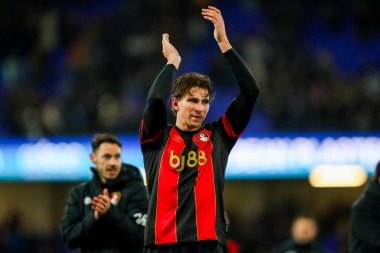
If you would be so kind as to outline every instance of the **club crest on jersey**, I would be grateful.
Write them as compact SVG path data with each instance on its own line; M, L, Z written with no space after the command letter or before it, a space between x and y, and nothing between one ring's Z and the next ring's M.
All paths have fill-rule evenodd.
M119 192L113 192L110 197L110 201L112 204L116 206L119 202L121 198L121 193Z
M202 142L207 142L209 139L209 137L207 133L203 131L199 133L194 136L195 139Z

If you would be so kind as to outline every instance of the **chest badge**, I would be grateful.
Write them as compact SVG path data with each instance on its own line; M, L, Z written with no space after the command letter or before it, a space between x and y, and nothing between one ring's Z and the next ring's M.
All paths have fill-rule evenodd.
M119 192L113 192L110 196L110 201L112 204L116 206L119 202L121 198L121 193Z
M198 141L203 142L207 142L209 141L209 137L207 133L203 131L199 133L194 136L194 138Z

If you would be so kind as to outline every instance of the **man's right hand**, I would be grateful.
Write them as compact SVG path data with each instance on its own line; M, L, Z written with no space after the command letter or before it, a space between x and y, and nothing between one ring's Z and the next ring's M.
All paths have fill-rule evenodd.
M181 60L181 58L176 48L170 43L169 38L169 34L165 33L162 36L162 51L164 56L167 60L167 64L173 64L176 68L178 71Z
M108 190L106 187L103 191L103 194L94 197L92 201L92 208L94 211L94 216L96 220L100 219L101 216L105 215L105 213L107 213L111 206L110 198L109 195Z

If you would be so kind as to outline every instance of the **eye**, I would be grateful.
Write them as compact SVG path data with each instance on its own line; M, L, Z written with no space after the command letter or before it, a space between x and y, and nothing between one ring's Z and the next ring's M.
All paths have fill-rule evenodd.
M189 98L188 101L192 103L197 103L198 101L198 99L194 98Z
M202 104L209 104L211 102L207 99L203 100L202 99Z

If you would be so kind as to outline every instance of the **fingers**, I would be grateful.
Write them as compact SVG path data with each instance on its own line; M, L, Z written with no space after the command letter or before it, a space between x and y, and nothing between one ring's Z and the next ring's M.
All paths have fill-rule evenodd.
M169 42L169 34L165 33L163 34L162 35L162 42L163 44Z
M211 6L207 6L209 7L207 8L202 9L201 15L202 15L204 19L209 20L214 26L214 37L220 48L223 53L230 49L232 47L228 40L225 28L224 20L221 11L215 7Z
M99 219L100 217L106 213L107 213L111 206L108 189L104 187L103 192L103 193L97 196L93 197L91 204L91 208L95 211L94 212L95 219Z
M101 215L105 214L109 209L109 208L111 208L106 205L102 203L97 203L99 204L92 204L92 209L96 212L98 216Z
M176 68L178 70L181 60L181 58L176 48L170 43L169 38L169 34L165 33L163 34L162 35L162 52L164 56L167 60L167 64L173 64Z
M100 217L99 213L96 209L94 212L95 219L98 220Z
M204 18L213 22L214 23L220 19L221 19L221 11L218 9L212 6L208 6L208 8L206 9L202 9L202 13L201 13Z
M221 14L221 11L215 7L213 6L208 6L208 8L215 11L220 14Z
M104 213L103 212L105 208L105 205L101 203L93 203L91 207L92 207L92 209L96 211Z
M162 35L162 41L163 49L168 47L170 45L169 38L169 34L165 33L163 34Z
M221 15L221 11L217 8L213 6L208 6L208 8L204 9L202 9L202 11L209 12L213 12L218 14Z
M103 201L100 198L96 197L94 197L91 204L93 209L95 210L104 206L106 204L101 202Z
M93 203L97 204L101 204L105 206L109 205L110 201L108 197L106 197L103 195L99 195L98 197L94 197L93 199Z
M108 190L105 189L103 192L104 195L100 195L96 197L93 198L91 205L93 210L99 211L100 213L104 214L110 207L110 200L108 194Z

